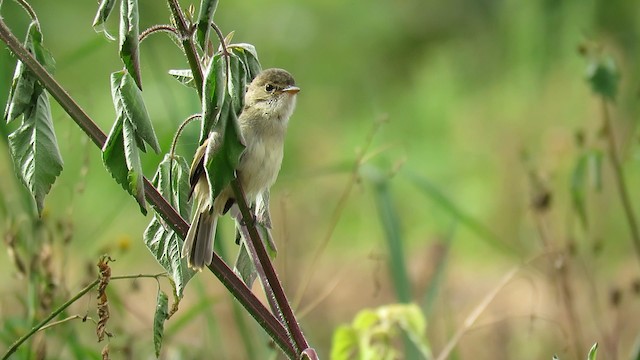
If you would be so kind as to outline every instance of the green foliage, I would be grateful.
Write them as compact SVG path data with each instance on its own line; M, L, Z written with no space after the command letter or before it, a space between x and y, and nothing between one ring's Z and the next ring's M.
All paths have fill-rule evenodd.
M589 179L593 178L592 185L596 190L600 190L601 186L602 168L602 151L596 150L592 150L586 152L580 156L576 163L571 180L571 194L573 207L578 216L583 226L587 227L588 223L586 202L586 198L589 188Z
M401 352L393 347L394 339L398 337L400 330L406 334L416 346L424 359L431 359L431 352L426 337L426 319L416 304L394 304L372 309L364 309L357 314L351 325L343 325L338 327L333 335L331 354L331 360L368 359L372 360L401 358Z
M184 288L195 272L188 268L185 260L181 258L182 238L162 220L156 213L153 218L145 231L143 236L145 244L158 262L172 278L176 288L177 297L182 297ZM183 217L187 218L189 213L188 197L189 189L189 167L184 158L178 156L172 161L168 154L159 165L153 180L153 184L158 190Z
M607 55L608 56L594 56L589 60L587 68L586 76L594 92L602 97L611 101L615 100L617 94L620 77L616 64L613 58Z
M157 297L156 308L154 316L153 329L153 339L156 357L159 358L164 334L164 324L168 317L168 299L167 295L163 291L159 291Z
M41 85L37 82L32 73L25 68L22 62L18 62L14 74L4 115L4 119L9 123L23 114L23 122L8 137L10 151L17 174L22 182L29 190L36 203L37 211L41 216L44 206L44 200L56 178L61 173L63 164L54 130L49 100L47 93ZM29 27L24 45L49 72L54 72L55 62L49 52L42 44L42 35L36 23L32 22Z
M120 49L119 54L127 70L132 76L138 88L142 89L141 77L139 63L139 25L138 0L121 0L120 21L119 41Z
M101 0L100 4L92 25L96 32L102 32L107 38L111 40L115 40L115 38L107 32L106 28L105 23L109 17L117 1L118 0Z
M206 45L211 27L211 23L213 19L214 14L218 4L218 0L201 0L199 13L198 17L197 28L196 36L198 43L202 49L206 49Z
M119 71L111 74L111 89L113 101L116 112L116 118L103 149L103 161L107 169L116 181L136 199L142 212L146 214L146 204L144 192L144 182L139 150L146 151L145 143L158 153L160 152L160 146L157 139L140 91L130 74L125 71Z
M587 360L596 360L597 358L597 354L598 344L596 341L589 351L587 358Z

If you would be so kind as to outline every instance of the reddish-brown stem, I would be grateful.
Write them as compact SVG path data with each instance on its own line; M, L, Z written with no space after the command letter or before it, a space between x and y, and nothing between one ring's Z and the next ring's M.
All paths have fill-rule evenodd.
M35 59L13 34L0 16L0 38L16 56L32 73L76 123L101 150L106 140L106 135L50 74ZM290 341L284 327L269 311L242 281L226 264L218 255L214 254L213 260L209 268L222 283L267 332L289 358L295 359L300 352L296 351ZM190 226L145 177L145 194L147 199L162 218L184 239Z

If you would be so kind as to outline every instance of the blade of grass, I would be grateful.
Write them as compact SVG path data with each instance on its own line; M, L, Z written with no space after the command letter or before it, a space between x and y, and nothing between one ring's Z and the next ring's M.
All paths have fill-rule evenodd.
M425 292L422 303L422 309L428 319L443 281L445 275L449 258L449 253L455 233L457 227L457 223L454 223L451 228L450 232L444 240L442 254L438 257L434 272L431 278L428 286Z
M478 220L467 214L442 193L435 185L425 178L409 171L403 172L421 191L425 195L433 200L440 208L448 213L462 225L471 231L481 239L488 245L495 249L500 251L505 254L513 256L517 255L516 250L499 239L494 233Z

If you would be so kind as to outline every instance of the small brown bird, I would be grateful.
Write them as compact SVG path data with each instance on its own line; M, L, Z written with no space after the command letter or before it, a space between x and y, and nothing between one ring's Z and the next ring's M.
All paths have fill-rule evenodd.
M269 189L276 180L283 158L284 139L289 119L295 107L297 94L300 90L291 74L284 70L275 68L262 71L249 85L244 98L244 108L238 119L240 131L246 146L236 170L248 202L254 203L258 195ZM200 270L211 263L213 255L213 243L218 217L226 213L235 202L233 191L229 185L223 189L211 205L209 184L204 170L205 156L207 145L215 151L216 146L220 146L220 134L212 132L195 153L190 172L190 179L193 197L196 204L191 225L182 250L182 257L187 257L188 267Z

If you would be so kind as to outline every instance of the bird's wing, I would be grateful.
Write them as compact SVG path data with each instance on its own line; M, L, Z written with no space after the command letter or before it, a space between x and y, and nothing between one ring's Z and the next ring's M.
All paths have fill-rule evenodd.
M214 131L210 133L209 137L200 145L196 151L191 165L189 178L190 184L190 189L189 198L191 198L196 184L197 184L200 177L205 175L205 163L207 158L220 150L222 143L219 133Z

